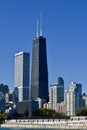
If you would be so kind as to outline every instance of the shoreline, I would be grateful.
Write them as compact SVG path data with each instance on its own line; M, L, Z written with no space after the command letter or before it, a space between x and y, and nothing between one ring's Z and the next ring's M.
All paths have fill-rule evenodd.
M22 128L29 129L27 128L38 129L36 128L41 129L50 129L65 130L87 130L87 120L80 120L76 121L61 119L62 120L56 119L28 119L30 120L26 119L22 119L20 120L6 120L5 123L0 125L0 128Z

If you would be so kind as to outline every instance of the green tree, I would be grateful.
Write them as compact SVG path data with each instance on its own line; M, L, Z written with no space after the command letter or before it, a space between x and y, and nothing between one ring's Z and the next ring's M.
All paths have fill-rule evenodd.
M4 120L8 119L8 114L6 113L2 113L2 119Z
M87 108L80 108L76 111L76 115L79 116L87 116Z
M37 109L33 112L32 117L43 118L41 117L45 118L46 117L47 118L51 117L52 118L56 118L54 117L58 118L65 117L65 115L63 113L59 113L54 110L50 109L41 108Z
M1 124L4 120L8 119L8 114L3 112L0 110L0 122Z
M2 120L2 111L0 109L0 120Z

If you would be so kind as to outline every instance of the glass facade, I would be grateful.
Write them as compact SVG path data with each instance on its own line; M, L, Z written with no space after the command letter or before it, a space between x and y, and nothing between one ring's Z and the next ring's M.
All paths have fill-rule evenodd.
M40 36L36 38L33 40L33 47L32 60L32 64L31 79L31 100L36 100L37 98L46 99L44 100L48 101L48 72L47 61L46 46L46 39L42 36Z
M18 89L18 100L20 101L29 100L29 75L30 69L29 71L30 65L29 67L30 63L30 54L25 52L21 52L15 55L15 87L19 88Z

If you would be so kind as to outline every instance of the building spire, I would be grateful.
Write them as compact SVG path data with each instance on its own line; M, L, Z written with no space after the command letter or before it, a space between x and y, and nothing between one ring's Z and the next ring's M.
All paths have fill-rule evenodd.
M36 37L38 37L38 18L37 21L37 30Z
M42 13L41 11L40 22L40 36L42 36Z

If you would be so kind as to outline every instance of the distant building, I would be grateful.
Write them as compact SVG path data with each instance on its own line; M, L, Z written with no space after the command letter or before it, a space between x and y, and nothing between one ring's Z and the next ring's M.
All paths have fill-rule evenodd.
M70 89L65 91L65 111L66 115L71 116L75 116L76 112L77 109L83 106L82 93L82 85L80 84L75 83L77 82L72 82L70 86Z
M49 104L48 103L44 103L43 106L43 108L49 109Z
M58 83L56 83L50 86L49 91L49 102L50 108L56 110L57 112L57 103L63 102L64 100L64 81L60 76L58 79Z
M64 81L62 77L59 77L58 80L58 99L59 97L58 101L59 99L58 103L61 102L65 101L64 100Z
M85 93L82 97L84 101L84 103L85 105L83 106L87 107L87 95Z
M64 86L64 81L62 77L58 77L58 85L63 86Z
M0 84L0 92L2 92L5 96L7 92L8 93L9 93L9 89L8 85Z
M5 106L5 97L3 93L1 91L0 94L0 109L3 113L4 112L6 107Z
M46 100L38 98L34 101L37 101L40 109L41 108L42 108L44 103L46 103Z
M14 104L17 104L18 100L18 87L15 87L13 91L13 96Z
M14 97L13 92L10 92L6 94L5 99L6 103L13 102L14 102Z
M65 113L65 102L64 101L60 103L57 103L57 112L64 113Z
M0 94L1 92L4 96L5 102L8 102L9 100L9 96L8 98L9 93L9 89L8 85L0 84ZM1 102L0 105L2 104ZM4 104L5 104L5 103L4 102Z
M31 102L30 100L30 106L31 110L30 108L30 114L29 112L30 118L32 114L38 107L39 109L39 106L38 101L36 101L32 100Z
M13 96L13 92L10 92L9 95L9 101L13 101L12 102L14 101Z
M29 80L30 76L29 78L30 68L30 54L26 52L22 52L15 54L15 87L19 88L18 89L18 101L24 101L29 100Z
M29 116L30 106L30 102L28 101L21 101L23 102L18 102L17 105L16 110L18 114L24 114L28 117Z
M38 102L33 100L32 101L28 101L18 102L17 105L16 110L18 114L23 114L27 116L27 117L31 117L32 113L38 108L39 108Z

